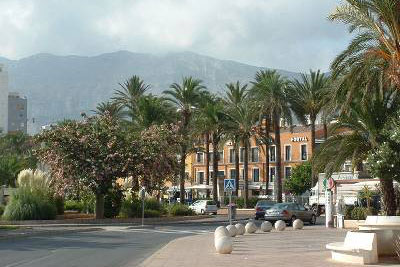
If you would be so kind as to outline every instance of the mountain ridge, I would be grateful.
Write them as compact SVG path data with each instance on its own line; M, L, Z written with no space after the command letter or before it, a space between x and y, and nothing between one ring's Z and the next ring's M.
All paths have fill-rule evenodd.
M110 98L115 90L119 88L118 84L123 82L133 75L139 75L146 83L151 85L150 93L160 94L174 82L180 82L183 76L192 76L203 80L205 85L212 91L221 94L226 83L239 80L244 83L250 81L258 70L269 68L250 65L230 60L224 60L202 55L188 51L163 54L159 55L142 53L136 53L125 50L91 56L70 55L62 56L46 53L37 54L17 60L11 60L0 56L0 63L5 64L9 74L9 91L16 91L28 97L29 132L33 133L38 131L41 126L67 118L79 118L81 112L89 112L94 109L97 104ZM282 70L277 70L280 74L289 78L298 77L298 73ZM31 123L34 117L36 123Z

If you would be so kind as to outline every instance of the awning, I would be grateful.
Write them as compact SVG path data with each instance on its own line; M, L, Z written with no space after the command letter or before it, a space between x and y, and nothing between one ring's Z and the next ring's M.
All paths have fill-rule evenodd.
M211 190L214 188L210 185L200 184L199 185L195 185L190 187L187 187L187 189L205 190Z

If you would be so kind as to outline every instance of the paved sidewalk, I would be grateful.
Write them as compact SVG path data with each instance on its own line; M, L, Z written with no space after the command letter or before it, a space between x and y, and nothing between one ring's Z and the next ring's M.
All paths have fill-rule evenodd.
M148 267L159 267L163 266L168 267L173 266L177 267L229 266L289 266L326 267L355 266L332 262L330 259L330 252L325 249L326 243L343 241L345 236L346 231L334 229L326 229L321 226L306 226L303 231L295 231L288 227L284 232L280 232L260 233L235 237L234 240L234 251L229 255L215 254L213 234L202 235L186 237L174 240L143 262L141 266ZM385 266L399 266L399 262L398 264L393 263L386 263Z

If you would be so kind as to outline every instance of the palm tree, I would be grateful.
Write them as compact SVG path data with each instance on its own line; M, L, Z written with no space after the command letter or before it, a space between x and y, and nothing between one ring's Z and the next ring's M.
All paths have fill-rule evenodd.
M356 85L359 78L370 79L365 75L372 67L377 67L383 70L385 74L385 80L391 83L398 89L400 89L400 8L400 4L398 0L346 0L347 3L338 6L335 12L330 15L329 19L333 21L338 21L348 25L351 33L357 32L347 49L337 56L331 66L334 78L343 74ZM360 88L354 87L355 91ZM369 88L365 88L367 93Z
M376 84L382 81L376 81L375 86L375 91L370 94L369 98L362 102L357 99L353 101L346 112L340 114L335 124L331 125L329 130L331 135L316 151L313 156L313 168L318 169L324 169L328 177L335 171L340 171L342 166L347 160L351 160L354 169L367 159L371 152L377 149L379 145L385 142L385 138L383 130L397 113L400 106L400 97L397 89L384 88ZM383 189L383 200L387 215L394 215L396 211L395 195L393 185L393 177L379 177Z
M254 128L258 120L258 116L256 112L257 108L251 98L250 99L246 93L246 97L237 105L229 106L226 107L226 114L229 119L227 121L227 129L233 129L234 134L238 139L244 147L243 163L244 167L244 204L247 208L248 200L248 177L249 149L250 139L254 132ZM237 172L238 177L239 172Z
M291 113L287 99L288 99L286 90L288 82L275 71L270 70L256 72L255 81L253 83L252 94L257 101L257 105L263 114L268 114L272 121L274 132L274 141L275 141L277 157L276 162L277 168L274 188L277 202L282 202L282 184L281 151L280 128L282 119L286 120L291 125Z
M101 116L108 115L115 119L119 120L122 119L123 115L123 113L122 106L115 102L108 101L106 102L102 102L97 105L95 110L92 111L97 115Z
M239 81L235 83L230 83L226 84L226 95L224 99L225 107L226 108L228 115L230 111L235 112L238 107L243 103L248 96L247 84L241 85ZM239 132L239 128L233 122L232 127L227 127L226 132L226 137L232 141L234 148L235 174L236 174L235 178L236 190L235 190L237 197L239 192L239 173L240 175L239 155L240 151L239 150L240 143ZM235 106L237 108L231 108Z
M317 117L321 112L327 100L328 86L329 81L327 77L319 71L310 71L309 75L305 74L301 74L301 79L295 79L290 83L288 95L288 99L292 110L301 123L304 125L310 124L311 130L311 154L313 154L315 150L315 141L316 123ZM313 185L317 182L315 173L312 173ZM310 123L307 123L309 119Z
M127 111L127 113L131 120L133 121L136 115L137 109L137 105L140 98L150 89L150 85L145 84L144 80L141 80L139 76L134 75L128 80L123 83L124 84L119 83L121 90L116 90L115 95L112 99L117 103L123 106Z
M184 203L185 197L185 163L187 155L189 144L190 146L189 124L191 122L193 111L198 105L201 100L202 93L204 92L205 86L202 85L202 81L191 77L184 77L181 84L173 83L170 87L171 90L164 91L167 101L169 101L175 105L179 114L180 119L179 124L179 131L182 138L180 156L180 199L181 203Z
M152 125L157 124L161 124L171 122L173 122L175 115L176 111L169 102L168 102L163 98L151 95L146 95L139 98L136 105L137 105L136 115L134 119L135 124L141 129L150 127Z

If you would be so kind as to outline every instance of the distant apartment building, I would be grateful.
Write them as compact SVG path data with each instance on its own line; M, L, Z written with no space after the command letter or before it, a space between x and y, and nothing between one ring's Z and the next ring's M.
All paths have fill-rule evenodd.
M0 132L3 133L7 133L8 129L8 74L6 70L4 65L0 64Z
M9 133L18 132L22 132L26 134L27 132L27 98L22 96L17 93L9 93L8 100L8 131Z
M249 196L256 196L264 194L267 185L266 180L266 173L269 172L268 191L268 195L272 195L274 191L274 182L276 177L277 169L276 161L277 157L275 145L269 145L269 165L268 170L266 164L266 146L252 137L250 141L249 153L248 182ZM306 161L311 158L311 134L310 127L295 126L293 127L281 127L281 171L282 183L286 179L290 178L293 167ZM218 180L217 184L219 200L224 196L223 183L223 179L228 178L234 179L237 175L235 169L235 152L232 142L227 142L219 151L220 160L218 166ZM191 172L193 176L193 184L196 185L204 185L206 182L205 172L206 168L205 163L205 152L198 152L191 155L192 159ZM239 196L243 195L244 183L244 147L240 147L239 152ZM212 145L210 145L210 156L211 160L209 165L210 185L212 185ZM323 131L322 127L317 127L316 136L318 142L322 142ZM198 190L197 197L204 197L206 190ZM270 137L274 138L273 133ZM197 186L193 188L202 188Z

